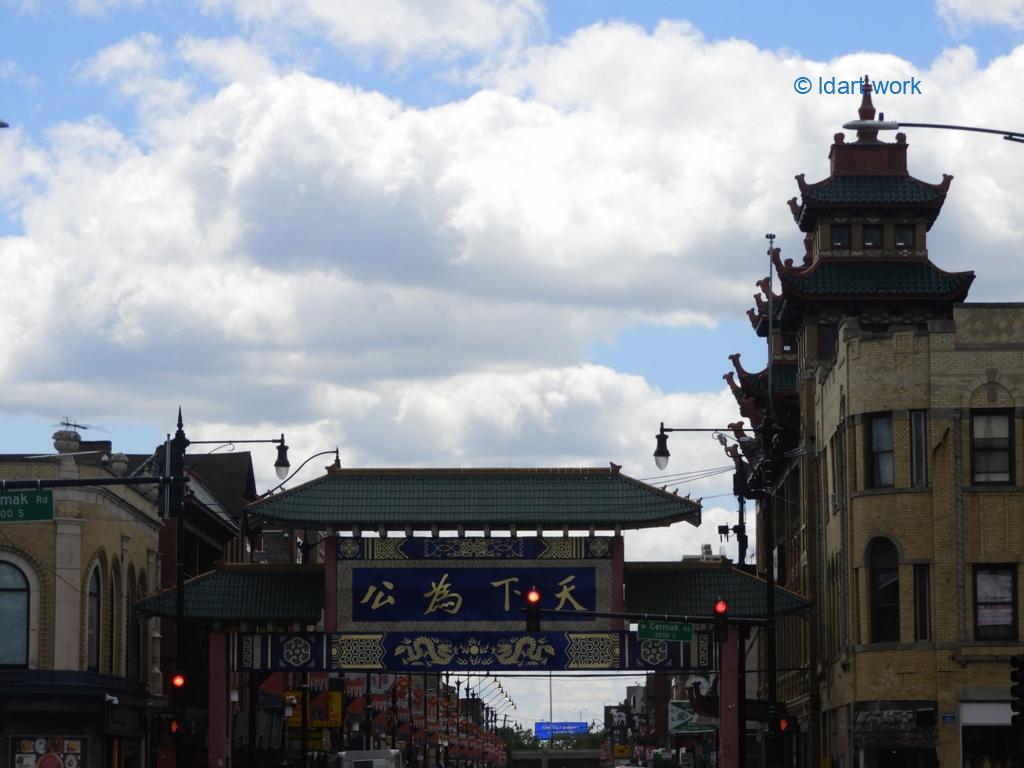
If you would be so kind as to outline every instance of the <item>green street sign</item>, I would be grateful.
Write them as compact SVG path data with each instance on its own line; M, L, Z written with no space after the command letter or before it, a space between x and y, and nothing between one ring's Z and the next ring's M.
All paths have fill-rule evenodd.
M693 633L693 625L689 623L682 623L658 621L639 621L637 635L640 640L661 640L687 642L692 641Z
M19 522L42 521L53 521L54 514L53 491L46 490L0 491L0 524Z

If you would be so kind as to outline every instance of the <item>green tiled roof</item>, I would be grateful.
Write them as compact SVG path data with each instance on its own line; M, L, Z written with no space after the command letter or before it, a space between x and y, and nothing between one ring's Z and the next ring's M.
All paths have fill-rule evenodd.
M794 363L774 363L772 369L772 388L775 393L790 393L795 392L796 388L798 365ZM755 374L747 373L739 375L740 385L746 392L763 395L767 393L767 369Z
M188 618L199 620L221 621L316 622L320 617L323 604L323 565L307 566L229 565L187 580L185 592L185 611ZM173 617L176 613L176 589L172 586L138 602L139 611L150 615Z
M822 203L831 205L840 204L863 204L900 205L927 204L941 201L945 196L943 192L935 187L908 176L839 176L814 185L810 185L802 190L804 202Z
M249 505L253 516L286 524L322 526L402 529L405 525L423 529L436 525L450 530L456 527L508 526L561 528L566 525L579 528L620 526L625 529L660 526L683 520L699 526L701 506L694 501L666 492L619 473L616 469L370 469L332 470L314 481Z
M898 261L883 261L823 259L805 273L781 271L779 276L786 292L794 292L800 295L858 297L862 296L933 297L957 298L965 296L974 278L974 272L946 273L934 266L930 261L914 259Z
M625 611L633 613L670 614L679 615L710 615L714 602L721 597L729 602L729 615L750 618L766 616L766 593L764 581L729 564L698 562L625 563ZM786 589L776 587L775 607L777 613L782 614L808 608L811 602Z

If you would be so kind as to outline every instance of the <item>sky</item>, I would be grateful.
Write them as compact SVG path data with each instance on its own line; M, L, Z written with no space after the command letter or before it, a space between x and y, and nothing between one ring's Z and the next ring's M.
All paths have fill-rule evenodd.
M147 453L172 429L179 404L192 439L287 436L293 462L338 445L344 466L605 466L612 460L638 479L724 466L721 448L708 434L672 436L670 469L659 474L651 457L657 425L720 427L740 417L722 378L735 351L749 371L764 366L764 348L744 315L768 267L764 233L776 232L785 259L802 255L801 237L784 202L798 193L794 175L824 179L832 136L855 116L860 97L830 93L829 85L867 75L905 90L874 98L888 119L1024 130L1024 0L826 3L569 0L374 0L0 0L0 144L0 262L8 275L0 304L0 452L47 452L56 423L65 418L97 427L82 432L126 452ZM946 270L976 270L972 301L1018 301L1024 270L1024 148L991 136L907 128L911 174L929 182L955 176L945 207L929 238L931 259ZM735 539L720 543L716 526L736 521L727 473L673 486L704 499L704 524L626 534L627 560L674 560L707 542L735 557ZM555 720L601 719L601 704L620 701L635 676L615 681L557 682ZM509 686L525 724L547 718L547 684L514 680ZM259 486L272 486L273 448L255 446ZM296 481L323 471L317 460Z

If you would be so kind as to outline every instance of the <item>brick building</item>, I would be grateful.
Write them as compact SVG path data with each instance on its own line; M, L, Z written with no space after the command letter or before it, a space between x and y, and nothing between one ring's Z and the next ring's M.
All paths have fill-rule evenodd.
M0 524L0 722L0 765L135 766L143 765L151 695L160 694L160 671L153 668L159 650L154 646L155 622L140 620L134 603L158 583L158 534L161 523L152 497L136 486L55 488L53 520ZM68 428L55 433L55 457L0 456L0 476L9 479L109 479L129 472L129 459L123 454L111 454L109 442L81 442L78 433Z
M772 253L782 293L773 296L767 279L750 318L758 334L770 338L772 385L769 396L767 371L749 375L734 356L738 376L729 375L743 415L757 428L769 403L782 432L775 470L774 527L779 582L815 601L814 621L779 620L779 696L802 721L801 735L787 746L789 764L848 766L1016 765L1009 707L1008 656L1020 650L1020 571L1024 553L1024 443L1024 304L964 304L974 274L945 272L928 260L927 237L949 190L952 176L932 185L913 178L907 170L907 142L901 133L893 143L879 141L876 130L860 130L852 143L838 133L830 151L830 175L814 185L797 176L802 199L789 201L794 218L806 238L802 265ZM761 444L737 428L744 456L755 478L763 455ZM859 110L862 121L875 118L868 87ZM764 569L762 506L758 517L760 568Z

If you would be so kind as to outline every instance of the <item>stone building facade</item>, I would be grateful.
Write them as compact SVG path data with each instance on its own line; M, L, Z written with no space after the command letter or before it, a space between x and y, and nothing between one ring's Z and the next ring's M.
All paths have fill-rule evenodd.
M769 368L749 374L733 356L736 373L728 375L743 416L756 430L768 414L779 429L771 466L775 574L780 584L814 600L813 621L782 617L778 622L778 698L802 726L786 739L785 764L846 767L1014 765L1009 699L1009 656L1021 648L1019 577L1024 556L1024 304L964 304L974 274L945 272L930 261L926 240L950 189L952 177L928 184L908 174L906 137L887 143L868 125L849 143L841 132L830 149L830 175L815 184L797 176L801 196L788 203L806 244L800 265L771 250L779 294L766 278L749 316L757 333L769 341ZM753 485L764 482L765 440L737 424L735 458L744 465ZM759 570L767 569L765 503L758 510ZM866 87L859 118L874 119L870 89Z
M937 754L940 765L1006 764L1013 751L1008 688L1009 655L1020 651L1020 600L1018 582L1024 551L1024 498L1019 483L1024 467L1021 421L1024 378L1024 305L958 304L951 320L934 319L924 328L895 327L883 332L866 329L852 317L840 323L840 343L834 364L821 374L815 404L822 519L821 695L823 750L839 757L843 752Z
M134 604L158 584L158 537L160 522L153 495L133 486L54 488L54 520L30 522L0 522L0 597L4 608L0 639L0 766L33 765L52 753L67 766L136 766L145 764L150 696L160 692L160 673L154 668L156 623L139 618ZM81 443L77 433L69 429L55 434L56 457L0 456L0 475L5 479L107 479L128 473L129 457L110 453L110 443Z

